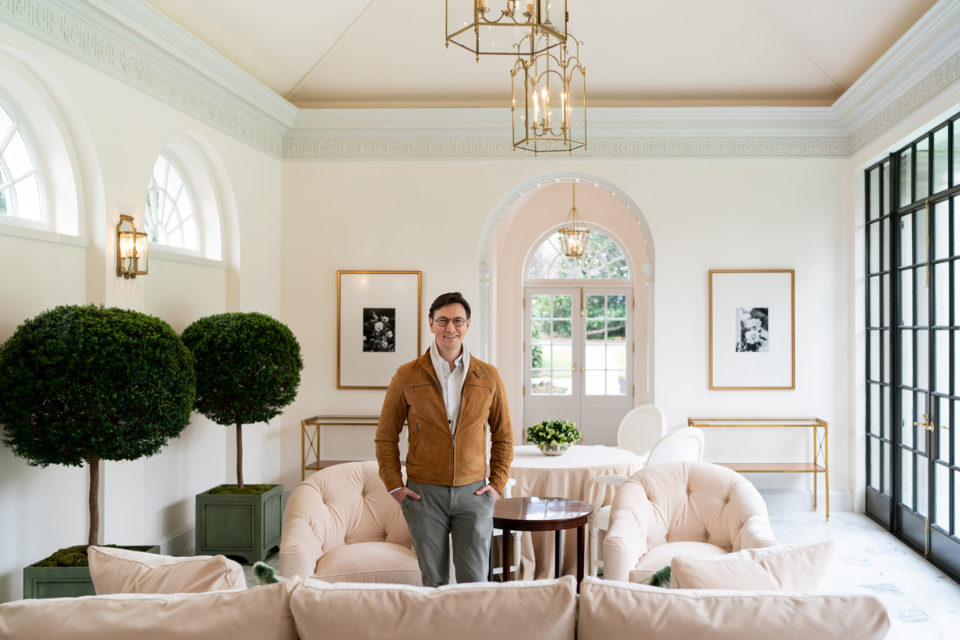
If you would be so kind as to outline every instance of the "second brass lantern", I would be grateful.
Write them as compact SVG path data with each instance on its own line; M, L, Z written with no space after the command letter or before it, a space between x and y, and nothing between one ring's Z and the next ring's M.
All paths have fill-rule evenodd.
M566 42L558 47L546 48L540 53L527 56L519 55L511 73L513 83L512 114L513 148L539 153L562 152L570 153L587 145L585 69L579 59L579 43L571 34ZM540 42L551 39L549 35L534 36L530 34L520 42L520 51L532 52L541 48Z

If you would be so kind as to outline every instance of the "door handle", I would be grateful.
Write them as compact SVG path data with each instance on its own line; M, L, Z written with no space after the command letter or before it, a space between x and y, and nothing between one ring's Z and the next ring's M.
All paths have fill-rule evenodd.
M577 365L578 364L574 363L572 369L573 372L576 372L577 370Z
M922 414L923 420L922 422L914 422L914 425L924 427L926 430L931 431L934 429L934 425L929 421L929 414Z

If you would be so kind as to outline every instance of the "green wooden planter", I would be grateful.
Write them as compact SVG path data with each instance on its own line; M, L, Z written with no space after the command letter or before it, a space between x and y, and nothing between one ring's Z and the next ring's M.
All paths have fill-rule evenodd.
M266 560L281 543L283 512L282 500L283 486L278 484L265 493L256 495L214 495L207 492L196 495L195 555L223 555L241 559L249 563Z
M92 596L96 594L88 567L37 567L29 566L23 569L23 599L39 599L69 597ZM131 546L126 548L137 551L160 554L160 546Z

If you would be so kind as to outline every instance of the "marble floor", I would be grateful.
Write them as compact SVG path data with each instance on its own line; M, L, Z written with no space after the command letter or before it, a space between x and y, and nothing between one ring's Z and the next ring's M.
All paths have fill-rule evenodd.
M879 598L888 609L892 625L888 640L960 640L960 586L865 516L848 512L834 512L828 524L821 513L803 512L772 512L769 517L777 539L784 544L828 539L838 541L838 551L827 587L830 592L871 594ZM244 567L251 587L256 584L251 567ZM279 567L279 556L275 555L267 563Z

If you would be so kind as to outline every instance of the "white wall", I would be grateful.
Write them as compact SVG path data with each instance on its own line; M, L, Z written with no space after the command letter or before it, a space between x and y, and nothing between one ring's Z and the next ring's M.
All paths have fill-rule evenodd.
M851 198L847 159L567 159L557 160L528 158L508 161L436 160L286 162L283 171L283 317L302 343L306 367L300 395L283 417L283 479L288 486L299 479L300 420L316 414L379 414L383 391L336 390L336 270L341 269L422 269L424 308L440 292L459 289L471 301L479 297L478 259L481 231L502 197L520 183L544 174L568 171L596 176L617 186L637 204L650 227L656 251L655 298L656 402L665 409L673 427L681 426L689 416L732 415L817 416L831 422L833 508L849 507L852 482L849 453L847 326L849 288L846 280L848 231L843 215ZM708 391L707 271L721 268L791 268L797 271L797 389L793 391ZM734 431L708 434L708 459L779 461L804 460L813 447L810 434ZM322 444L325 458L373 458L372 429L330 429ZM808 505L813 482L809 477L758 475L750 478L761 488L799 491ZM518 417L520 385L509 390L513 414ZM497 325L497 339L502 344L510 328ZM474 326L466 341L473 349L479 328Z
M230 310L257 311L280 317L280 161L23 34L0 22L0 87L13 76L38 94L40 101L54 112L55 133L64 138L75 191L74 228L90 242L88 247L59 243L53 233L38 241L0 233L0 341L7 339L22 321L59 304L101 303L144 311L165 319L179 332L198 317ZM166 552L187 553L193 548L194 495L217 484L235 480L232 432L195 415L182 436L153 458L125 463L103 462L101 489L102 541L121 544L162 544ZM210 173L223 224L225 264L193 264L152 258L149 275L129 282L115 275L114 230L121 213L133 214L141 228L148 178L158 153L168 144L184 145L196 154ZM87 470L58 467L32 468L0 446L0 603L21 597L22 568L63 546L85 543L87 527ZM245 480L268 483L279 479L279 420L270 425L252 425L245 430ZM59 209L56 229L62 228Z

